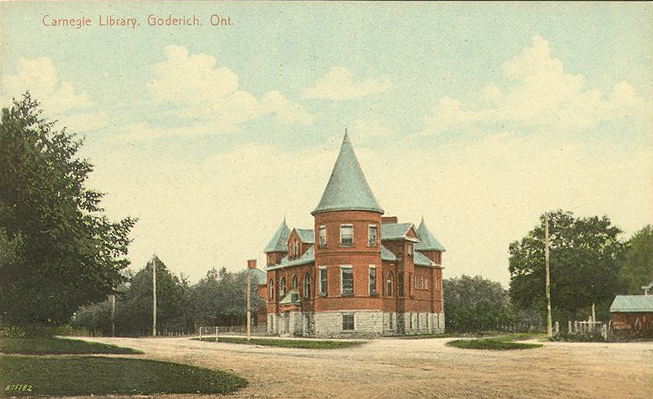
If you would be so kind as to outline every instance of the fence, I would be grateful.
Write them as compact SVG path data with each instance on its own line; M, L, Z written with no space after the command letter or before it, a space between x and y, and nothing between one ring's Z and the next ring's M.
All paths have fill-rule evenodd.
M572 324L572 321L568 321L568 330L569 334L581 335L588 336L596 335L600 335L606 340L608 336L608 327L605 323L597 321L574 321Z
M218 327L214 326L207 327L198 327L199 338L208 337L215 337L216 341L220 335L247 335L246 326L222 326ZM252 336L263 336L267 335L267 327L263 325L249 327Z

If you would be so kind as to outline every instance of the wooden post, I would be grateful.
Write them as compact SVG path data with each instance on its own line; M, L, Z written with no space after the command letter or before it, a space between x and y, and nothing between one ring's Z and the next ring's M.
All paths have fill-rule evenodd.
M111 299L112 297L111 304L112 302L111 313L111 317L112 325L111 329L112 333L112 337L115 337L115 315L116 303L116 299L115 294L112 294Z
M250 304L251 300L251 277L250 279L251 273L251 269L256 268L256 259L251 259L247 261L247 291L246 295L247 301L246 308L247 312L247 323L246 327L247 335L247 341L251 341L251 308Z
M156 275L156 255L153 255L152 262L153 285L153 323L152 334L155 338L157 334L156 327L156 321L157 316L156 314L157 302L157 298Z
M546 280L546 287L545 291L547 307L547 337L552 338L552 322L551 307L550 288L550 284L549 247L549 231L548 227L549 221L548 213L545 213L545 258Z

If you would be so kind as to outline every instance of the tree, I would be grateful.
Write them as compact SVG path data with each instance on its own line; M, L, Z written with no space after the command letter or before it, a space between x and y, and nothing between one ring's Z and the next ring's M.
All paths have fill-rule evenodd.
M88 161L75 157L82 143L64 129L56 131L55 124L42 118L39 104L27 93L9 108L3 108L0 129L0 265L0 303L3 324L22 325L32 324L55 325L68 321L73 312L82 305L105 299L124 278L120 273L129 263L126 257L129 241L128 234L136 221L130 217L114 224L104 216L100 204L103 194L85 187L85 182L93 167Z
M604 307L619 290L618 267L623 245L618 239L619 231L606 216L600 217L574 218L572 213L559 210L549 214L551 297L553 309L575 320L578 311L595 303ZM510 294L513 303L521 308L542 311L546 308L545 295L544 216L542 214L539 224L523 238L510 244L509 248Z
M512 326L517 320L517 315L510 303L507 291L502 287L500 283L485 279L480 276L471 277L464 275L460 277L443 280L444 310L446 317L446 331L465 332L499 331Z
M153 309L153 288L152 261L149 261L143 269L134 274L124 292L120 294L116 307L116 330L119 335L148 335L152 333ZM185 331L187 327L186 313L187 309L186 292L188 288L187 282L171 273L163 261L155 256L154 261L156 266L157 310L157 333L163 333L170 331Z
M642 293L641 287L649 284L653 282L653 225L648 225L633 235L627 243L623 263L620 270L620 277L625 286L626 292L630 294L638 294Z

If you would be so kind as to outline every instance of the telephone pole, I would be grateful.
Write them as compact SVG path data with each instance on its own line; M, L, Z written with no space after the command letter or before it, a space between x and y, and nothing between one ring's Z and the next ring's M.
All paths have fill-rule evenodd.
M157 298L156 275L156 255L153 255L152 261L153 289L153 323L152 334L155 338L157 334L156 329L156 318Z
M247 301L246 305L247 321L246 329L247 333L247 341L251 341L251 277L251 269L256 268L256 259L251 259L247 261L248 268L247 269L247 286L246 297Z
M549 250L549 218L548 213L545 213L545 259L546 281L546 289L547 319L547 337L552 338L552 319L551 308L550 285L550 259Z

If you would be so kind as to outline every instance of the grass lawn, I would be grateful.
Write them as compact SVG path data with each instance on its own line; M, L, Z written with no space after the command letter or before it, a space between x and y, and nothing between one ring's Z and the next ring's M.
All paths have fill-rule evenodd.
M101 394L142 394L165 393L212 393L223 394L233 392L247 385L247 381L241 377L225 372L172 363L137 359L94 357L90 356L76 357L5 356L0 356L0 384L4 395L78 395Z
M236 337L219 337L217 342L227 343L246 344L266 346L271 346L291 348L316 349L336 349L347 348L361 345L365 343L365 341L341 341L319 340L274 339L256 338L252 338L248 342L246 338ZM215 342L215 337L203 337L201 341ZM192 338L195 340L199 340L199 338Z
M71 339L67 339L52 337L41 337L37 338L0 338L0 352L7 354L22 354L33 355L56 354L138 354L143 352L134 349L99 343Z
M514 342L514 339L509 336L502 336L504 337L488 338L450 341L445 345L452 347L467 349L496 350L517 350L538 348L543 346L542 344L518 342Z

